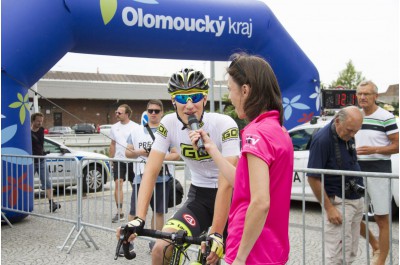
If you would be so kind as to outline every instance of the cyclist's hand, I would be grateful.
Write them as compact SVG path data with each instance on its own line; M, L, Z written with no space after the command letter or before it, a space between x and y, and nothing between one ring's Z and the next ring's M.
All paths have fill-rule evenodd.
M210 240L211 244L211 252L209 256L207 258L207 264L215 264L218 260L222 258L224 254L224 246L223 239L222 235L221 235L217 233L213 233L208 236L207 240Z
M144 220L138 217L136 217L131 221L127 224L128 231L129 230L133 232L134 233L130 234L130 235L128 239L129 242L135 239L142 230L144 228L145 222Z

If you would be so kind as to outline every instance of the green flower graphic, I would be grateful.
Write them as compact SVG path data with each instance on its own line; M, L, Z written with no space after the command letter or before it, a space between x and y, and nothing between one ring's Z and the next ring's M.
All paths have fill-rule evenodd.
M29 111L29 97L28 93L23 97L21 93L18 93L17 96L19 101L14 102L9 105L10 108L20 108L19 116L20 118L21 126L25 121L26 115L26 111Z
M111 21L115 14L117 9L117 0L100 0L100 8L104 24L105 25L106 25Z

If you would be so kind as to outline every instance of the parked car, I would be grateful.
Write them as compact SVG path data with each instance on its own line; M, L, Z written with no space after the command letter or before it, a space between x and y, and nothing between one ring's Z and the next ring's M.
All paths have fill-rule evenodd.
M94 125L89 123L82 123L78 124L75 124L73 127L74 130L76 134L92 134L96 133L96 129Z
M99 126L100 130L99 133L103 134L104 135L109 136L110 134L112 124L104 124L106 125L101 125Z
M48 134L55 134L59 135L70 134L74 134L74 130L70 127L66 126L55 126L48 129Z
M44 150L49 153L46 156L46 169L51 178L53 187L58 188L65 188L69 186L77 185L77 170L76 157L94 158L89 160L83 159L82 165L83 187L83 192L90 191L88 192L100 191L110 178L110 163L107 161L108 157L104 155L92 152L79 151L70 148L49 138L45 137L44 146ZM34 181L34 188L40 188L40 182L38 174L35 174Z
M329 116L327 117L314 117L312 121L298 126L289 130L290 137L291 137L294 149L294 168L300 169L301 168L307 168L309 155L309 150L312 136L332 120L334 116ZM308 201L318 202L308 184L308 181L303 179L303 173L294 172L293 177L293 182L291 196L291 200L302 200L302 192L303 182L305 182L305 200ZM399 182L397 178L396 180L392 180L393 204L394 202L398 208L399 204ZM399 154L395 154L391 156L392 166L392 173L399 173ZM399 123L397 119L398 127Z

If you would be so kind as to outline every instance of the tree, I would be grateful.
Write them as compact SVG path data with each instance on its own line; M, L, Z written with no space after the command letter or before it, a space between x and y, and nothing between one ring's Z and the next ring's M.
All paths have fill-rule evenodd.
M347 89L356 89L358 84L362 81L366 80L366 78L362 76L362 72L357 72L351 60L346 64L347 65L345 69L339 73L339 76L336 81L332 81L331 85L330 86L336 88L334 87L342 86L346 88Z

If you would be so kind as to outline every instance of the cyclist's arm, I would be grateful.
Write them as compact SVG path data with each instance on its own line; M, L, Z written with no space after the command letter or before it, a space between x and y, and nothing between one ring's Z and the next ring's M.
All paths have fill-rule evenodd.
M227 179L223 177L220 172L218 182L218 189L216 197L214 214L213 219L212 225L210 230L210 234L216 232L222 235L227 221L229 212L231 199L232 195L232 186L228 183ZM235 156L231 157L226 157L224 158L231 166L235 168L238 158Z
M158 174L159 174L165 155L166 154L157 150L152 150L148 158L147 162L145 166L144 172L138 194L138 198L137 201L138 203L136 212L137 216L144 220L145 220L150 201Z
M256 241L260 235L266 221L270 205L270 192L269 183L270 185L269 169L268 165L261 159L247 152L250 186L251 200L246 213L243 235L239 247L236 259L239 261L246 261L247 258Z

